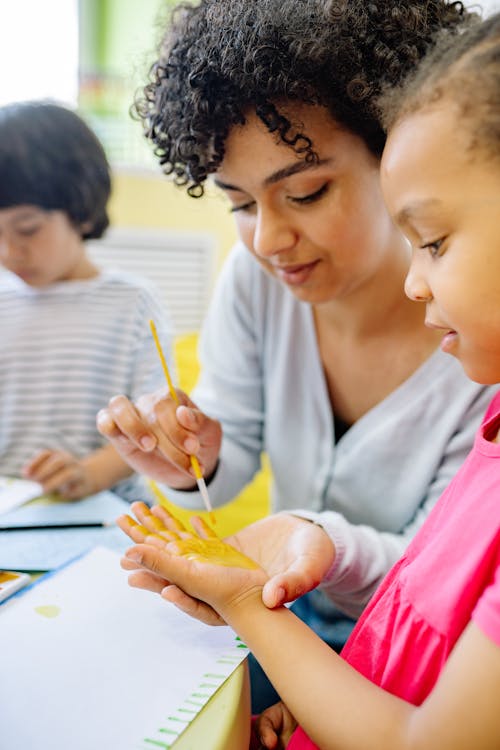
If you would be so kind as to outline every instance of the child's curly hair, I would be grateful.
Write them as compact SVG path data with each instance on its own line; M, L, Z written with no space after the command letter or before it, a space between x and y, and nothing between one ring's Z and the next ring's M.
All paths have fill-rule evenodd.
M306 159L316 159L312 141L280 111L280 103L296 102L325 106L337 122L362 138L373 153L380 156L385 140L385 134L379 119L377 100L383 84L393 85L400 81L423 56L434 35L441 29L455 30L466 18L473 17L461 3L436 0L202 0L196 4L181 3L174 11L147 84L134 105L135 112L143 121L146 135L152 142L164 172L173 175L176 183L185 186L192 197L203 196L203 184L209 174L217 170L224 156L225 142L231 127L245 123L245 112L254 111L269 130Z

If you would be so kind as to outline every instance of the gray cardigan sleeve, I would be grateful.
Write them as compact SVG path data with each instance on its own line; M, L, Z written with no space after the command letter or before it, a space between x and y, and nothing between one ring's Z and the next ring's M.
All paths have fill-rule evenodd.
M335 560L319 587L342 611L355 618L359 616L371 596L393 564L400 558L410 541L421 527L442 493L459 469L472 446L477 429L496 388L477 387L476 396L463 414L440 462L436 472L411 520L397 533L383 532L369 525L351 523L341 514L334 511L312 512L305 510L292 513L320 525L330 537L335 546L336 552Z
M265 417L261 365L261 345L256 336L260 306L254 278L260 273L257 264L244 247L237 245L227 259L219 276L209 310L201 332L199 351L201 370L200 379L190 396L200 409L223 424L223 440L216 472L210 482L209 492L213 506L218 507L232 500L253 478L260 468ZM176 504L191 509L203 508L202 496L196 491L188 492L165 488L167 496Z

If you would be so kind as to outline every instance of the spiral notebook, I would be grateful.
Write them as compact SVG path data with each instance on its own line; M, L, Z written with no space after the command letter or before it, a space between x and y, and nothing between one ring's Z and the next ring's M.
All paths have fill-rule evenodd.
M13 750L38 747L53 750L88 750L95 747L101 750L148 750L169 748L223 683L249 653L229 628L207 626L188 617L156 595L128 587L126 572L119 567L119 554L104 548L95 548L84 556L45 577L0 605L0 636L3 644L0 689L0 728L1 746Z

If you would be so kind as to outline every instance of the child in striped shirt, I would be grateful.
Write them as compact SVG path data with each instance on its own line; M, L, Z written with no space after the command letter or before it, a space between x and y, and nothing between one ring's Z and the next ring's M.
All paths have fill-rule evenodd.
M154 317L164 346L169 351L171 329L162 305L146 280L117 271L101 271L87 254L85 240L101 238L108 225L107 204L111 189L110 169L101 143L80 117L67 108L49 102L23 102L0 107L0 263L5 270L0 276L0 470L2 475L21 476L42 483L45 492L56 492L66 499L76 499L118 485L120 492L131 499L142 495L135 479L123 483L134 473L98 432L95 425L96 412L117 392L132 398L149 389L163 385L161 370L148 327L148 319Z

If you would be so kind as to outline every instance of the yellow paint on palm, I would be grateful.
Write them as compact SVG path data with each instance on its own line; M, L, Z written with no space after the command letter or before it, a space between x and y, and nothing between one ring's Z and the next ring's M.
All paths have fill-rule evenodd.
M136 522L130 518L128 519L130 526L141 532L144 536L157 538L164 542L178 539L178 535L165 528L161 521L160 521L150 514L150 519L155 521L154 525L157 529L157 533L149 529L145 526Z
M253 560L221 540L216 538L202 539L193 538L179 541L175 545L176 553L180 556L192 560L206 563L210 563L230 567L236 567L248 569L256 569L259 567Z

